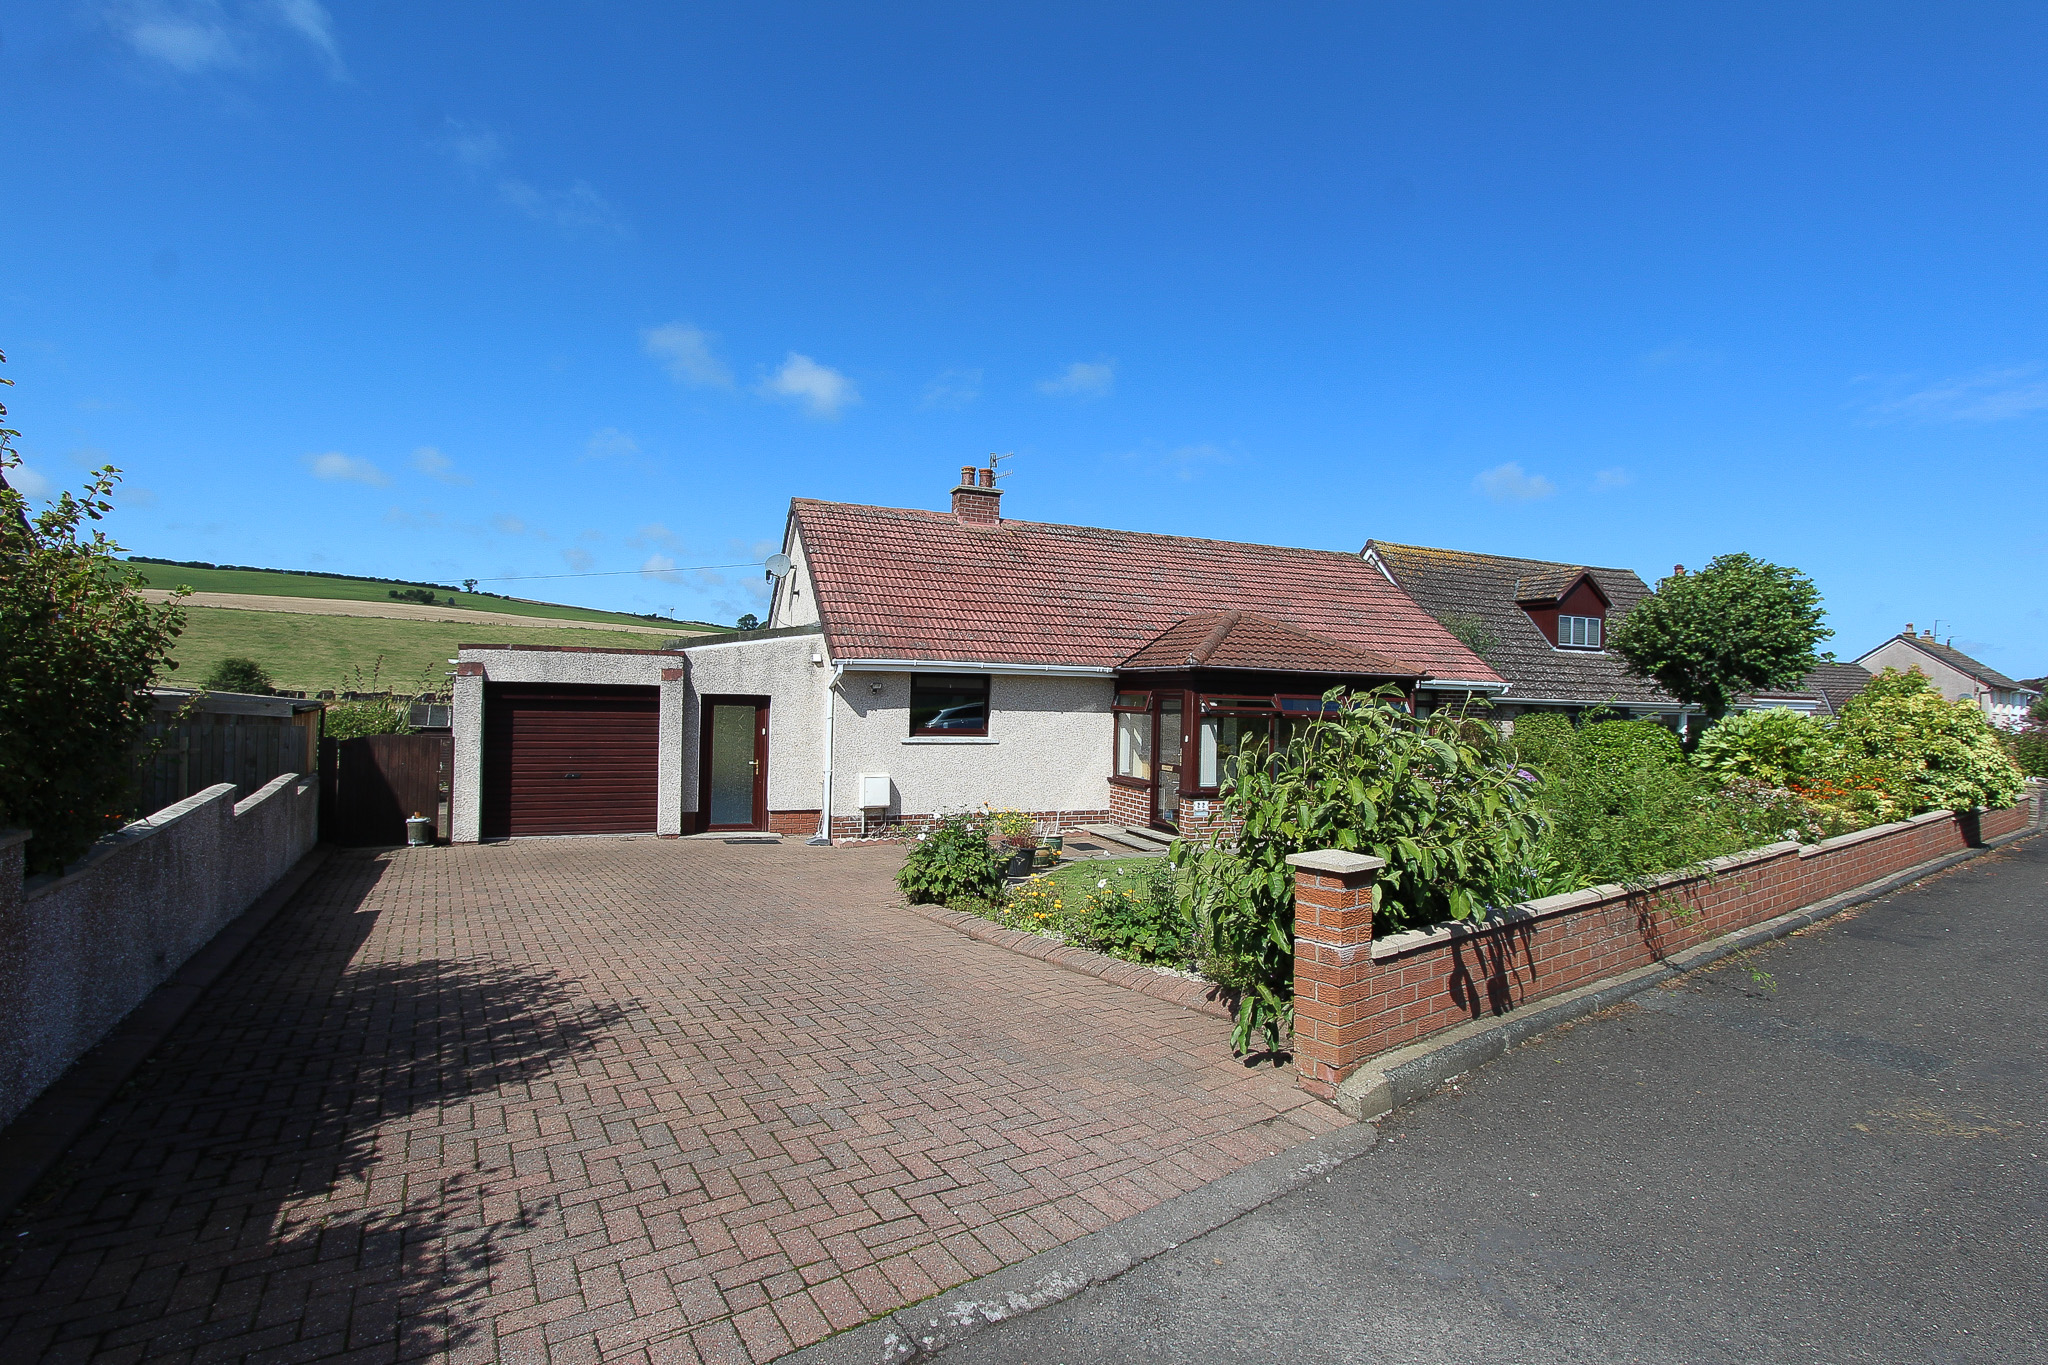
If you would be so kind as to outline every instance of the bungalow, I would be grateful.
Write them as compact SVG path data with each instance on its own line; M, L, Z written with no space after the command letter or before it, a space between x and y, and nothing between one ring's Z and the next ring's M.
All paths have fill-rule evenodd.
M1856 663L1874 674L1888 668L1922 672L1942 695L1951 700L1969 699L1978 705L1992 724L2004 729L2015 729L2022 725L2032 704L2040 698L2041 690L2013 680L1935 638L1933 630L1916 634L1912 622L1903 631L1860 657Z
M454 839L549 833L767 831L847 837L985 804L1030 812L1049 828L1103 821L1166 830L1203 828L1228 755L1246 734L1275 735L1317 710L1327 689L1391 687L1412 702L1420 687L1458 696L1502 691L1503 679L1387 577L1354 554L1003 519L993 469L962 468L946 512L793 500L766 628L645 651L462 646L455 671Z

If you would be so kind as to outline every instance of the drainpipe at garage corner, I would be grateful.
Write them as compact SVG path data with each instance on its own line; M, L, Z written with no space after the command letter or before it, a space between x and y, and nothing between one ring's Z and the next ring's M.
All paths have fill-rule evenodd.
M844 669L844 663L835 663L825 696L823 797L821 803L821 821L818 834L806 842L810 846L832 846L832 836L834 765L833 741L834 727L834 695L842 680Z

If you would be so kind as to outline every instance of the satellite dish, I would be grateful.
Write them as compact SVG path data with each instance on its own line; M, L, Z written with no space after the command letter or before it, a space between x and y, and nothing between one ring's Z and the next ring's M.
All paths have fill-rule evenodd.
M779 579L785 576L791 571L792 563L788 555L779 553L767 558L764 567L767 573L771 578Z

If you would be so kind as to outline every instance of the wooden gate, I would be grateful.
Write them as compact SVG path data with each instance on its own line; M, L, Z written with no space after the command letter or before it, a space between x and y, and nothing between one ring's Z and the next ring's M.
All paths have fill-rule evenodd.
M322 741L322 834L325 841L344 846L392 846L406 843L405 819L417 813L431 818L436 841L447 839L453 739L447 734L406 734Z

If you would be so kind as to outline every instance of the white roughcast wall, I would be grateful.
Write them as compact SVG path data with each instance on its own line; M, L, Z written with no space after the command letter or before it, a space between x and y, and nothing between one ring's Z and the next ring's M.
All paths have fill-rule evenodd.
M766 696L769 700L769 732L768 808L772 811L818 810L822 796L822 763L823 697L832 672L823 662L823 635L812 632L788 637L745 640L688 649L687 721L682 734L681 767L686 776L683 809L694 814L699 806L698 748L702 698L720 696Z
M909 737L910 674L848 671L844 674L836 705L834 811L837 816L859 816L858 775L880 773L891 777L891 815L937 814L988 805L1030 811L1107 809L1113 745L1112 682L1106 678L1068 678L995 675L991 680L991 712L987 739L913 739Z

